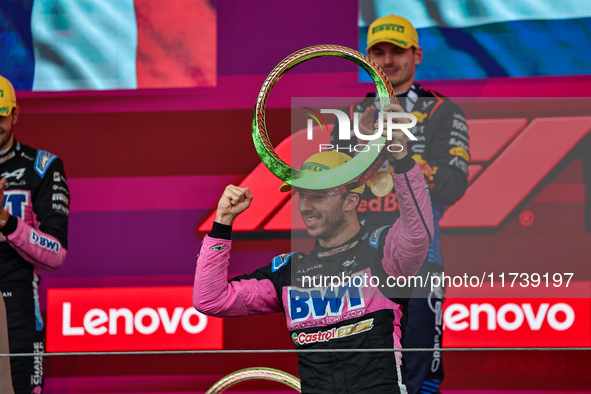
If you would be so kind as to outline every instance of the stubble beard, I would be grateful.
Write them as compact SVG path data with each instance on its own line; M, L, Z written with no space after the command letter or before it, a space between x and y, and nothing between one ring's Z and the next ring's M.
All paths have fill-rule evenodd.
M346 221L345 216L340 207L341 206L337 207L326 216L325 227L321 233L315 237L319 240L329 240L335 238L342 230L346 226Z
M4 131L0 136L0 152L6 150L10 148L9 143L10 143L13 132L13 126L11 125L10 129L6 130L2 130Z

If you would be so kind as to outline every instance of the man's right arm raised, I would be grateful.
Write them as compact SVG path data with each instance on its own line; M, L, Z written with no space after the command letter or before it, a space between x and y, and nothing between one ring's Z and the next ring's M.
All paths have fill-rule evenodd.
M263 314L281 311L281 304L275 287L271 278L272 274L269 266L264 267L248 275L244 275L228 281L228 268L232 243L231 238L231 225L236 217L242 212L248 208L252 199L252 195L249 189L231 185L226 188L219 202L215 221L210 234L205 236L197 260L193 293L193 306L200 312L207 315L219 317L238 317Z

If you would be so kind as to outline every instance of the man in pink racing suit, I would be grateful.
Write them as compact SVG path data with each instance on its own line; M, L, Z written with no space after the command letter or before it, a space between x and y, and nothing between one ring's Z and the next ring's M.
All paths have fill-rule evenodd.
M19 111L13 86L5 77L0 77L0 288L6 307L8 336L10 353L43 353L44 346L43 322L39 305L38 287L40 280L37 270L50 271L58 269L64 262L67 252L68 217L70 196L63 164L60 158L49 152L32 148L15 140L13 129L18 119ZM41 393L43 388L43 357L11 357L10 361L13 385L15 394Z
M420 167L407 153L405 133L394 131L391 142L402 145L403 150L394 154L394 170L392 175L400 206L400 219L391 226L385 226L369 234L359 223L356 210L364 186L344 191L332 189L320 194L298 189L298 208L310 236L316 239L315 248L309 253L287 253L276 257L267 265L250 274L227 280L231 246L231 226L235 218L249 206L253 197L249 189L231 185L226 188L219 202L213 228L203 241L197 261L193 298L194 307L203 314L219 317L237 317L280 312L285 314L287 326L297 349L316 349L320 351L300 353L298 369L304 393L406 393L402 373L402 353L393 351L362 351L340 352L333 349L400 349L405 306L412 289L405 279L418 271L427 253L433 234L432 211L427 189ZM352 158L343 153L332 151L318 153L307 159L301 169L309 171L320 171L337 167ZM390 105L384 110L403 112L399 105ZM291 190L288 184L283 184L281 191ZM342 278L344 282L336 284L333 278Z

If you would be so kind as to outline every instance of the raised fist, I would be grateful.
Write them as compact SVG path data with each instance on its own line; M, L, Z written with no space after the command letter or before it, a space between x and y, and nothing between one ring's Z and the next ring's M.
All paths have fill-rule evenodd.
M218 203L216 217L215 221L222 224L231 225L236 217L250 206L253 196L249 188L244 188L232 185L228 185L225 189Z

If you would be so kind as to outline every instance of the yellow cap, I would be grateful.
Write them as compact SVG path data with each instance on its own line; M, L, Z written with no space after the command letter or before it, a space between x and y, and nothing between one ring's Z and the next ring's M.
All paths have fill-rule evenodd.
M0 116L6 117L10 115L12 109L16 107L16 97L14 89L12 85L9 80L0 75Z
M385 42L390 43L405 48L413 46L417 48L419 47L418 40L418 33L411 23L404 17L392 15L380 18L371 23L368 30L367 37L367 50L376 43Z
M309 157L304 163L301 168L302 171L316 172L335 168L347 162L353 158L344 153L336 151L325 151L323 152L317 153ZM287 192L291 191L291 185L284 183L280 188L280 192ZM350 191L352 192L362 194L366 185L362 185Z

